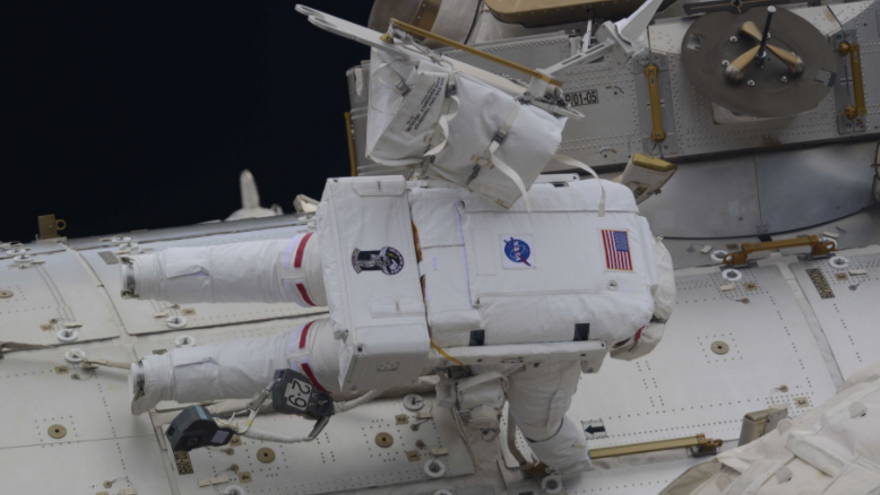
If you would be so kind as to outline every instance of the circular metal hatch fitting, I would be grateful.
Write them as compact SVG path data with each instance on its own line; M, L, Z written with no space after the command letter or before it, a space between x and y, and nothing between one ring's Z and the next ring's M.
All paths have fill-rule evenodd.
M730 40L739 34L743 24L752 20L762 31L768 15L766 7L755 7L740 15L727 12L707 13L694 22L685 34L681 49L683 65L688 78L700 92L713 102L725 108L744 115L765 118L776 118L790 116L813 109L826 97L837 80L837 65L834 53L825 36L807 20L782 8L777 9L770 26L770 44L794 53L803 60L804 72L794 78L786 65L768 49L769 59L762 69L751 63L741 83L727 82L723 60L733 60L761 43L743 35L735 43ZM748 80L756 81L754 85L747 84Z
M378 446L383 448L387 448L393 445L394 441L392 435L386 432L379 432L375 438L375 442Z
M9 290L0 290L0 298L10 298L14 295L13 291Z
M425 401L421 395L417 394L407 394L403 400L403 404L406 409L410 411L418 411L422 409L425 405Z
M57 424L53 424L48 428L47 432L49 436L55 439L60 439L66 436L68 430L63 425Z
M711 350L715 353L719 355L724 355L729 352L729 348L728 344L722 341L716 341L711 344Z
M267 463L272 463L275 459L275 455L274 451L270 448L264 448L259 449L256 454L257 458L260 462Z
M434 478L440 478L444 476L446 472L446 468L445 464L441 461L437 459L429 459L424 465L424 471L429 477Z

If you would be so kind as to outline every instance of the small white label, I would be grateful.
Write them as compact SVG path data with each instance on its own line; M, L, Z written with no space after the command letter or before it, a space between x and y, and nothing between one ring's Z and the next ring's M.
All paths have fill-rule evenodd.
M308 404L312 388L310 384L297 380L293 380L287 387L286 394L287 400L293 407L305 410Z

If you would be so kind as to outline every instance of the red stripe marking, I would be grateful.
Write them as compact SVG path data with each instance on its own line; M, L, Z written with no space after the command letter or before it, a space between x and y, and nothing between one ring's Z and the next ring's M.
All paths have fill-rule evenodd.
M643 325L637 332L634 337L634 342L638 342L640 339L642 335L642 332L645 327Z
M317 380L310 367L308 363L302 363L303 370L309 379L315 387L319 390L323 392L327 392L327 390L322 387Z
M299 348L301 349L305 347L306 343L307 334L311 326L314 322L313 320L305 325L301 333L300 338Z
M315 306L315 305L311 300L309 297L305 287L302 283L297 283L296 286L305 302L311 306Z
M602 232L603 238L603 243L605 250L606 262L606 266L611 269L611 264L609 255L608 244L607 230L603 230Z
M307 244L313 234L314 233L307 233L300 242L295 257L294 264L294 268L300 268L302 264L302 260L306 244Z

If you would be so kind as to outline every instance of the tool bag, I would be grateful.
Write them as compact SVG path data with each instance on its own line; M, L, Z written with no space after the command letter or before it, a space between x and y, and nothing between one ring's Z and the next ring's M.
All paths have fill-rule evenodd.
M406 60L395 60L391 54L374 49L372 53L366 152L367 156L379 164L395 167L404 166L424 176L441 179L466 188L487 198L505 208L510 208L532 185L559 147L566 118L556 116L464 73L456 71L440 60L413 62ZM584 165L570 160L565 163L587 169Z

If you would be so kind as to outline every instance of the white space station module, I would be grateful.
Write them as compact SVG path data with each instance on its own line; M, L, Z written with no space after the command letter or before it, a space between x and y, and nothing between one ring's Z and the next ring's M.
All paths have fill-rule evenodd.
M874 203L877 169L876 127L880 10L875 2L801 4L765 1L665 2L423 0L376 2L369 29L300 5L312 25L371 47L371 58L348 72L352 112L347 115L353 177L328 178L320 203L298 195L296 216L261 207L251 172L241 175L243 207L223 222L89 239L59 238L62 221L41 216L41 236L35 243L2 243L0 289L0 382L13 400L0 405L0 457L7 486L22 493L147 494L347 493L440 495L543 494L869 494L880 488L877 357L880 283L880 216Z

